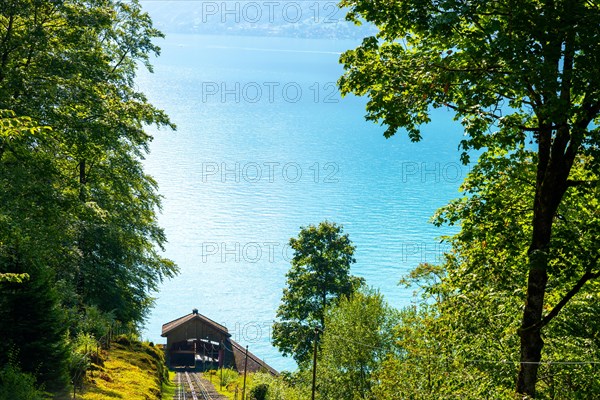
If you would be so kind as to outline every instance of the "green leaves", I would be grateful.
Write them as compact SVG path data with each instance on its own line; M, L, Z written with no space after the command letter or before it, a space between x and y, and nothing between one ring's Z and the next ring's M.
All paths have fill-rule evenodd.
M350 295L362 284L363 280L350 275L350 267L353 262L354 247L346 234L344 235L341 226L325 221L316 226L312 225L301 229L298 238L290 238L290 245L295 252L291 262L292 266L286 275L288 280L277 314L278 321L273 325L273 343L286 355L292 355L302 369L310 358L315 327L323 328L325 324L325 309L341 297Z
M418 393L418 398L435 398L434 393L462 394L467 398L480 398L490 392L499 398L513 390L515 372L518 366L520 315L527 288L527 249L531 235L532 200L535 195L535 185L537 154L526 149L508 154L487 152L462 184L466 197L454 201L439 211L435 222L460 224L461 232L448 239L453 246L443 266L420 265L402 282L422 289L423 300L416 310L403 310L400 327L396 334L399 354L387 361L381 373L383 385L375 390L380 394L386 393L401 384L400 399L408 393ZM543 316L548 317L587 272L597 273L598 237L598 196L595 176L589 175L587 158L580 158L573 167L571 179L575 185L568 190L554 222L552 243L548 263L549 281ZM541 379L537 386L538 394L545 397L557 392L568 397L590 397L597 388L593 365L585 362L596 359L599 349L597 315L598 282L590 281L559 312L544 329L545 357L541 360L561 362L582 361L581 365L541 364L540 371ZM432 389L426 389L430 383L422 377L428 370L430 374ZM468 360L484 360L474 364Z
M581 217L584 213L577 204L597 208L585 192L573 191L570 175L581 169L594 176L600 173L597 162L600 135L593 124L600 116L599 44L600 28L600 9L589 1L497 1L417 0L392 2L354 0L341 3L350 8L349 19L372 21L380 30L377 39L367 38L361 46L342 55L345 72L339 83L342 92L369 96L366 118L386 125L385 137L389 137L404 129L412 140L420 140L420 125L427 123L432 108L447 107L464 126L466 139L461 142L461 161L468 163L470 150L480 151L480 164L465 184L468 196L447 206L447 217L436 222L462 223L462 232L453 240L454 252L449 256L448 277L461 276L454 290L492 290L499 287L510 292L505 282L509 282L515 295L525 294L521 330L521 362L517 392L535 397L538 367L544 344L541 330L555 313L547 313L548 301L561 309L586 282L599 276L594 271L595 258L588 259L587 254L596 255L595 228L580 228L579 217L561 219L573 209ZM566 229L567 225L579 231L578 239ZM529 185L522 185L520 179L529 179Z
M43 1L33 0L11 0L3 3L0 13L0 108L13 111L0 111L0 271L0 278L18 279L33 271L48 273L43 285L62 288L58 293L62 316L92 308L125 324L141 324L153 303L151 292L157 290L160 282L176 274L177 267L159 253L166 240L163 230L156 224L156 212L161 208L155 180L144 173L141 161L152 138L143 130L148 123L174 128L165 113L149 104L145 96L136 89L134 81L139 64L150 68L150 59L161 50L152 42L163 35L154 27L138 1L88 0ZM63 325L79 331L78 318L71 318ZM64 337L48 336L57 347ZM27 345L17 336L9 338L19 346ZM25 295L23 306L34 307L33 298L30 305ZM19 298L19 288L9 298Z
M69 201L61 208L70 238L55 242L67 247L73 257L67 268L57 265L57 269L73 280L82 301L101 306L107 312L113 309L123 310L123 321L141 321L149 303L146 291L156 289L159 281L177 272L173 263L160 257L154 247L165 242L164 232L156 225L155 212L161 205L154 180L143 173L140 161L151 139L143 130L145 124L171 125L166 115L149 104L143 94L136 91L133 83L138 61L149 66L150 55L158 54L159 48L151 41L163 35L154 28L148 15L143 12L138 2L119 2L104 0L91 2L75 0L56 3L14 0L0 17L6 30L2 44L3 63L0 67L0 104L10 104L17 113L33 117L52 127L53 131L31 140L39 151L48 151L53 156L46 160L54 169L56 196ZM128 304L137 311L127 312ZM68 270L75 264L76 270Z
M389 307L381 294L374 290L364 288L347 297L343 297L328 309L326 315L326 328L323 332L321 341L322 351L318 367L318 384L320 397L324 399L332 399L351 398L360 399L373 398L371 391L376 382L373 376L380 368L386 358L392 353L394 327L397 322L397 312Z
M543 48L550 36L565 34L556 30L558 26L568 26L574 17L597 33L599 27L590 25L599 12L579 3L563 15L560 10L564 2L559 2L554 10L541 16L537 2L505 2L409 1L397 2L347 1L340 4L350 8L350 18L363 18L379 26L378 41L368 37L357 49L348 51L339 58L346 71L339 83L342 92L369 96L367 119L383 122L388 128L385 133L388 138L403 127L413 140L419 140L419 125L427 123L430 107L448 107L456 112L456 117L462 121L469 138L465 143L465 150L489 147L511 148L524 142L523 129L535 128L536 118L543 116L557 121L564 117L549 117L565 106L570 107L569 115L581 114L577 104L561 105L556 95L561 90L555 86L562 73L548 59L552 50ZM590 93L595 100L586 102L593 104L598 100L596 79L592 77L591 59L597 56L588 55L592 32L579 28L579 36L573 87ZM503 141L484 139L496 125L514 132ZM585 84L579 79L588 79Z
M28 280L30 278L29 274L25 273L24 274L8 273L0 273L0 283L4 282L21 283Z

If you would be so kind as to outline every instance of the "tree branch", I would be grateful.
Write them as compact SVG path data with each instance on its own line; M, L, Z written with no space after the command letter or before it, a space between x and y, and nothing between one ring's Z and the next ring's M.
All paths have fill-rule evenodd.
M128 46L112 69L110 73L112 75L123 62L129 53L130 51L130 47Z
M600 277L600 272L592 273L589 269L577 282L573 287L545 317L535 324L529 327L521 329L521 331L526 331L536 329L540 329L544 327L555 317L559 314L559 313L565 306L581 289L587 282L596 278Z
M464 114L473 114L473 112L464 111L464 110L457 106L449 103L443 103L444 106L459 113ZM539 132L544 128L538 127L530 127L523 125L517 125L516 127L521 130L525 132ZM486 111L479 109L479 113L497 120L503 117L492 112Z

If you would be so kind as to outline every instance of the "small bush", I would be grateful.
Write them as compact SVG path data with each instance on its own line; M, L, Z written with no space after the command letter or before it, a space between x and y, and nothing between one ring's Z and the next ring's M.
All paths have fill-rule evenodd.
M266 400L269 387L266 383L262 383L255 386L250 390L250 398L253 400Z
M73 342L73 350L78 353L86 355L90 353L98 348L99 344L96 340L93 334L82 332L78 334Z
M47 398L44 393L36 387L35 378L31 375L20 371L20 369L9 364L0 369L0 400L42 400Z
M249 393L253 394L255 390L258 390L256 394L256 400L264 399L273 400L304 400L310 397L310 386L307 385L303 376L296 375L294 378L295 383L291 384L282 377L275 377L269 374L259 373L252 374L252 382ZM257 395L261 395L264 389L264 397L258 397Z
M222 384L223 386L227 386L231 383L233 383L238 379L239 375L237 372L232 369L223 369L222 372Z

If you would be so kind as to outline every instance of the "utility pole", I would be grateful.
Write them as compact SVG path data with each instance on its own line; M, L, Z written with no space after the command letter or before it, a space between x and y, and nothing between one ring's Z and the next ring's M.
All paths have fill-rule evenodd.
M313 367L312 388L312 395L311 400L315 400L316 380L317 355L317 345L319 329L317 326L314 330L315 334L314 342L313 359Z
M219 363L221 368L220 373L220 388L222 392L223 386L223 377L224 357L224 351L223 346L224 348L223 340L220 341L219 359Z
M224 351L221 350L219 354L220 360L219 358L220 368L220 389L222 392L223 388L223 375L224 359L223 361L224 355ZM223 341L221 341L221 348L223 345Z
M244 369L243 389L242 392L242 400L245 400L246 380L247 367L248 353L248 346L246 346L245 358Z

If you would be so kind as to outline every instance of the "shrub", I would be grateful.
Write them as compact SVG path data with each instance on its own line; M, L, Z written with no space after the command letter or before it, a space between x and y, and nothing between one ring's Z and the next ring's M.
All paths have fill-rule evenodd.
M295 376L294 383L287 381L281 376L275 377L270 374L260 373L256 373L252 375L252 384L250 389L251 399L262 400L260 399L271 400L304 400L310 397L310 386L307 385L303 376ZM301 373L308 377L311 374ZM263 395L265 397L257 397Z
M23 372L17 367L9 364L0 369L0 400L41 400L47 398L43 392L37 388L35 383L36 381L32 375Z
M262 383L255 386L251 389L249 393L252 400L266 400L269 387L266 383Z
M236 381L238 379L239 375L237 372L232 369L224 368L226 369L222 369L222 384L223 386L227 386L231 383Z

